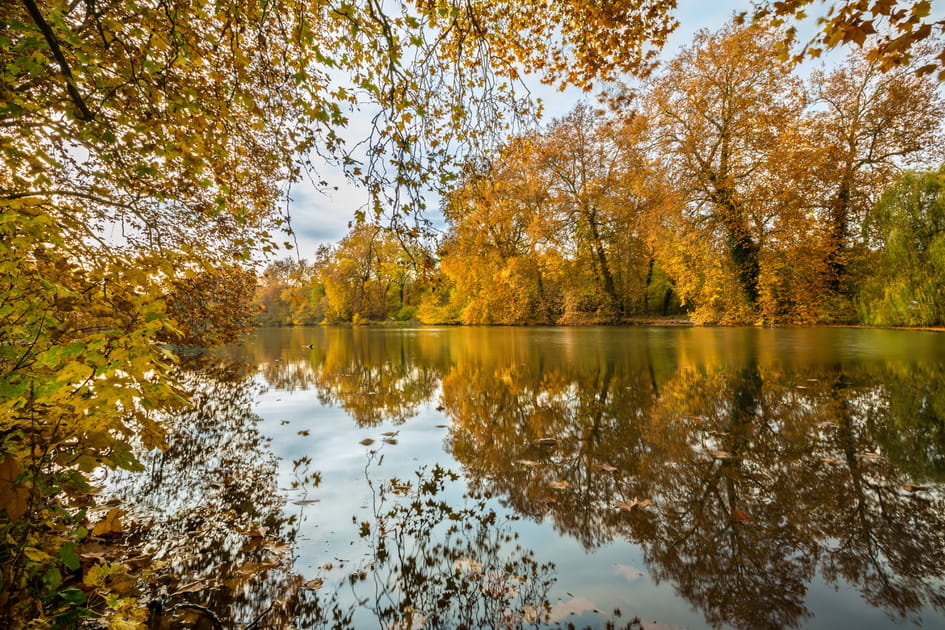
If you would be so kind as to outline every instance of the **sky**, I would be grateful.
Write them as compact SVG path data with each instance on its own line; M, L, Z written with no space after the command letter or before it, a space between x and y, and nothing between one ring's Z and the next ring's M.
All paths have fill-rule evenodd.
M337 242L347 231L357 209L366 206L367 193L345 179L339 169L323 165L317 176L338 189L323 193L318 191L308 182L304 181L293 185L290 194L289 211L294 232L294 239L298 246L296 251L281 250L277 257L290 256L311 259L319 245ZM749 0L679 0L676 16L680 24L663 49L662 58L671 59L681 47L687 45L697 31L703 28L715 30L723 26L735 12L751 9ZM545 106L545 122L564 115L588 95L577 89L560 93L553 88L542 85L536 79L527 83L532 93L541 98ZM348 129L352 138L367 130L367 120L352 114ZM436 203L430 203L429 215L435 214ZM938 6L936 13L944 9ZM436 216L428 216L435 221ZM805 34L801 31L801 40Z

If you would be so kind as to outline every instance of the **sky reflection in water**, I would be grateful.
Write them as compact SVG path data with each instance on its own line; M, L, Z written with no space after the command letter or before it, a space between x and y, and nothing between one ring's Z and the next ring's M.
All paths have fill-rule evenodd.
M945 495L945 337L936 333L840 329L557 329L469 328L401 330L316 328L261 330L255 342L228 351L226 358L255 368L216 367L189 381L199 393L195 407L175 420L180 438L167 453L150 455L146 473L114 479L115 492L139 501L139 511L161 514L146 543L169 563L205 580L207 587L188 593L178 581L160 585L167 609L184 599L213 609L220 620L284 627L488 627L553 625L687 628L884 627L907 620L938 628L945 624ZM207 621L178 615L175 624L196 626ZM168 540L188 540L185 552Z

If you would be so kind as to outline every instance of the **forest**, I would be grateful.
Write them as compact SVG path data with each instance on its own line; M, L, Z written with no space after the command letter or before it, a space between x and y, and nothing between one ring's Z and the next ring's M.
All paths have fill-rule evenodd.
M942 48L931 43L909 63L887 71L863 50L851 50L841 64L801 75L796 66L778 57L778 32L733 23L714 33L703 31L679 54L635 87L619 86L597 102L585 102L540 129L511 137L492 153L469 163L443 197L444 228L423 234L398 232L379 222L358 222L338 244L320 248L312 261L290 258L271 262L262 273L257 297L264 325L410 321L432 324L604 324L672 317L701 324L782 325L851 324L936 327L945 323L945 151L945 102L936 80L915 74Z

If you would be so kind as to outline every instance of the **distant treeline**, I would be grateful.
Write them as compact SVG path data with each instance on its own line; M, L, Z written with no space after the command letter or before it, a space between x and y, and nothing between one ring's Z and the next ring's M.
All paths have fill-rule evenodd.
M443 201L448 231L435 243L369 223L357 225L334 247L320 249L313 262L276 261L264 273L258 295L264 324L306 324L372 320L417 320L427 323L507 324L613 323L629 318L685 314L698 323L941 325L945 320L945 171L938 168L943 158L943 103L937 83L914 72L925 60L884 71L861 52L854 52L838 67L800 79L793 66L778 59L776 36L731 25L715 33L701 32L690 46L638 88L613 94L605 109L582 104L542 130L510 139L499 151L471 165Z

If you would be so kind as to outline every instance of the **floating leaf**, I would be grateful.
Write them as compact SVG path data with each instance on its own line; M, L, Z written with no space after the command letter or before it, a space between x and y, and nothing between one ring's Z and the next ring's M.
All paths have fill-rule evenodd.
M903 488L909 492L925 491L929 489L928 487L910 483L908 483L903 485Z
M536 608L529 605L524 605L522 613L522 620L526 623L531 624L537 622L539 618L539 614Z
M468 557L464 557L453 561L453 567L455 571L476 571L482 569L483 564L475 561Z
M298 435L303 436L308 436L310 435L310 431L308 430L301 430L297 432Z
M564 480L554 481L549 483L549 486L557 490L563 490L569 487L570 483Z
M206 581L202 579L198 579L190 582L178 588L172 595L178 595L188 593L197 593L205 589L208 585ZM254 570L246 575L252 575L257 572Z
M324 581L325 580L318 578L307 581L304 583L303 587L313 590L317 590L323 587Z
M640 501L636 498L634 498L629 501L615 503L614 506L623 511L631 511L636 508L643 508L651 505L651 501L648 499Z
M127 512L118 507L112 509L106 514L105 518L94 525L91 533L94 536L102 536L113 533L121 533L122 529L121 516Z
M370 438L365 438L358 443L365 446L368 446L372 444L374 444L375 440Z
M721 460L730 460L737 459L737 457L730 453L726 451L712 451L711 454L713 458Z
M825 463L832 465L841 465L843 462L839 460L831 458L823 457L825 458L822 458Z
M605 463L598 466L601 471L610 473L617 472L619 469L616 467Z
M558 444L558 440L555 438L547 437L545 438L541 438L536 440L536 444L540 446L555 446Z
M528 467L536 467L540 465L539 462L534 461L525 459L516 460L517 464Z

